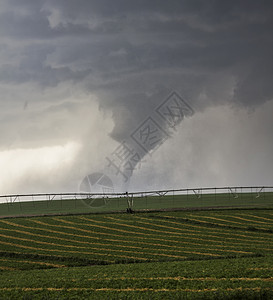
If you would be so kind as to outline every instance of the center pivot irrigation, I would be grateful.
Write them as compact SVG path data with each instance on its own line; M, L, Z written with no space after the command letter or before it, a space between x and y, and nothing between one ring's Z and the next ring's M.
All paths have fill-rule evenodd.
M226 198L226 205L230 205L232 198L236 202L247 197L252 200L256 199L260 201L266 197L270 200L272 197L270 196L273 191L273 186L252 186L248 187L225 187L181 189L157 190L151 191L129 192L116 193L112 190L107 189L101 193L84 192L74 193L48 193L26 194L20 194L0 195L0 203L6 203L10 208L15 204L20 205L27 202L32 203L34 207L36 202L47 203L48 207L52 203L58 201L58 203L67 202L79 201L89 208L100 208L109 206L110 202L116 201L116 202L120 201L127 204L127 210L130 211L133 209L134 205L144 201L149 202L153 202L152 201L160 203L161 199L174 199L174 198L185 201L195 201L194 199L202 201L205 199L220 199L224 195Z

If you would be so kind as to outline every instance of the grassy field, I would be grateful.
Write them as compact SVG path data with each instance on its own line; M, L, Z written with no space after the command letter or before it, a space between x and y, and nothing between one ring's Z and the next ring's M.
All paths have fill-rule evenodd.
M133 201L133 209L138 210L150 210L174 208L215 207L249 207L264 208L266 207L273 208L273 193L269 192L262 192L257 198L257 194L253 192L254 193L237 193L235 198L233 194L228 193L220 194L205 194L201 195L189 194L159 196L139 197L135 197ZM0 217L7 216L37 215L50 214L87 213L109 212L116 211L125 211L128 206L126 197L120 197L122 198L108 199L91 199L79 200L71 199L67 200L35 201L20 202L18 199L13 203L0 203Z
M262 258L225 259L204 261L185 261L137 264L82 267L38 270L15 272L2 273L0 291L1 299L185 299L230 299L272 299L272 288L273 262L272 257Z
M112 214L18 218L0 219L0 299L156 299L181 299L184 295L188 299L218 299L222 298L227 299L273 299L273 210L268 209L250 210L233 210L189 211L125 214Z

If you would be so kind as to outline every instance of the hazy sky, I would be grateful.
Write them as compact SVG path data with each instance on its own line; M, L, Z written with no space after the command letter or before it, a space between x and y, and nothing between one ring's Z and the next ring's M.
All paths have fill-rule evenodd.
M184 0L141 0L137 1L125 0L0 0L0 193L53 192L77 191L84 177L95 172L103 172L112 178L116 189L143 190L209 186L246 185L272 185L273 173L273 1L252 0L206 1ZM182 97L193 111L173 128L157 111L174 91ZM150 143L147 149L139 148L140 130L154 132L156 125L161 131L161 136L142 135L142 142ZM121 174L125 169L126 159L133 161L134 173L125 184ZM116 168L119 157L119 174Z

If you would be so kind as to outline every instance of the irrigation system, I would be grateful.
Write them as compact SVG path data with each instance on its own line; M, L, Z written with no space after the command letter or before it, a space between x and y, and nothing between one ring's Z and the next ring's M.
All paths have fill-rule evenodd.
M117 193L113 192L109 193L110 192L94 193L90 192L62 193L44 193L22 194L14 194L0 195L0 203L10 203L30 201L42 201L65 200L77 200L105 198L112 199L126 197L134 198L153 197L157 196L162 197L170 195L172 196L185 195L194 195L200 199L205 195L209 195L217 197L217 194L226 194L233 198L239 198L239 195L251 193L252 197L258 198L261 197L266 193L270 193L273 192L273 186L233 186L227 187L211 187L175 189L146 191L128 192Z

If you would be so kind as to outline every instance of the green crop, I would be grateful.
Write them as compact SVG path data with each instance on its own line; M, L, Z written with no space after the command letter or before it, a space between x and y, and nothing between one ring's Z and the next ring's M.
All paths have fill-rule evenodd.
M152 299L180 299L184 297L188 299L269 299L273 297L273 238L272 240L273 216L272 210L230 210L159 212L149 213L61 216L0 219L0 298L7 299Z

